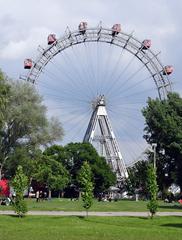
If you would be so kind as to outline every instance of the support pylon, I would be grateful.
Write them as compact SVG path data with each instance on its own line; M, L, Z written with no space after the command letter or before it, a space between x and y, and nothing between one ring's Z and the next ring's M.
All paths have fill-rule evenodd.
M97 149L100 155L104 156L107 162L110 166L112 170L116 173L117 179L117 184L119 187L124 177L128 177L128 175L127 170L120 151L119 146L114 134L106 109L105 99L104 96L99 96L95 102L94 106L93 107L93 112L89 123L84 137L84 142L88 142L94 145L94 141L95 142L99 143L100 147L100 151Z

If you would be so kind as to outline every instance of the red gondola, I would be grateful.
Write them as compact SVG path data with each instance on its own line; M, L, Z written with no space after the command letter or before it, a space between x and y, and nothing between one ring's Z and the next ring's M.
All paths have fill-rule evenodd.
M24 62L24 69L31 69L32 65L33 64L31 59L25 59Z
M140 47L144 50L146 50L150 48L151 46L151 40L147 39L145 39L142 43L142 47Z
M173 66L167 65L169 66L165 66L163 70L163 75L170 75L173 71L174 70Z
M81 22L78 27L78 28L80 32L80 33L85 34L87 27L87 22Z
M48 45L50 45L54 43L57 39L56 40L56 35L54 34L49 34L48 37L47 41L48 39Z
M121 33L121 25L119 24L114 24L112 28L112 36L114 36L118 34L120 31Z

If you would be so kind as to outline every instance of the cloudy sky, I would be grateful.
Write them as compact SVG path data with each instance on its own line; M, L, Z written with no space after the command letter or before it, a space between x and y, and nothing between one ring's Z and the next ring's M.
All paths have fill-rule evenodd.
M17 0L0 0L0 27L1 31L0 46L0 68L11 78L18 79L20 74L24 74L23 65L23 60L28 57L35 59L38 53L37 50L38 45L45 46L48 33L55 33L59 38L63 35L67 26L72 30L76 30L80 21L87 21L89 26L95 27L102 21L103 26L110 28L115 23L120 23L124 32L130 33L134 31L134 35L137 39L142 40L148 38L152 40L152 50L155 52L161 51L160 58L164 65L170 64L174 66L174 74L169 78L173 83L173 89L182 94L181 64L182 50L181 44L182 40L181 24L182 24L182 0L155 0L151 1L139 0L130 0L126 1L120 0L54 0L50 1L46 0L31 0L27 1ZM86 104L84 107L77 103L71 103L71 97L74 93L74 89L68 94L62 96L61 100L58 101L59 92L55 93L51 92L51 86L55 89L58 85L56 81L50 83L50 78L47 82L48 91L40 87L40 91L44 96L45 102L48 106L50 115L57 115L62 122L63 114L67 115L66 122L68 118L75 119L79 122L83 121L88 122L88 117L91 111L87 109ZM125 157L130 160L138 155L142 148L137 146L142 140L138 138L139 134L134 136L131 132L132 137L124 139L121 144L127 153L130 146L134 146L133 155ZM110 112L113 113L113 124L119 129L123 126L127 132L127 120L121 123L114 115L114 110ZM105 62L104 64L99 67L104 69L107 63L107 56L102 53L107 50L103 46L98 50L94 50L93 45L90 51L94 53L100 51ZM69 74L74 75L74 65L77 65L72 54L68 51L67 53L72 60L72 70L69 69ZM82 97L83 92L89 92L80 81L81 88L76 98ZM136 128L136 122L130 122L133 128L141 130L143 125L139 124ZM112 52L112 60L118 55L115 49ZM65 107L60 116L58 108L63 105ZM74 48L78 55L85 50ZM62 67L66 70L67 64L66 60L62 63ZM121 135L118 130L118 137L122 139L125 134ZM75 120L71 126L75 130ZM141 78L147 73L143 72L140 77ZM152 92L148 96L156 96ZM134 108L132 114L137 115ZM84 119L83 111L87 112ZM84 60L78 64L85 64ZM82 127L83 133L86 129ZM111 48L107 54L111 53ZM67 78L62 77L63 81ZM55 71L50 68L49 71ZM128 70L129 74L133 73ZM127 59L127 55L123 59Z

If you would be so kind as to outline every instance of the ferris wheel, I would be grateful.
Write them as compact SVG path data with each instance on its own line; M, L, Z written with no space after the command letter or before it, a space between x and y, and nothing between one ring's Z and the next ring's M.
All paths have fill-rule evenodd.
M148 97L158 97L163 100L171 90L171 84L169 76L173 71L173 67L169 65L164 66L159 59L159 53L154 53L151 49L152 42L148 39L140 41L133 36L122 31L120 24L114 24L112 28L104 28L100 23L97 27L89 28L86 22L81 22L76 31L71 31L68 27L63 35L57 38L55 34L49 34L46 47L38 47L39 54L35 60L29 59L24 60L24 67L29 72L23 77L28 81L36 85L43 96L50 112L55 115L59 116L65 130L65 143L73 141L83 141L92 143L99 153L107 158L106 160L117 174L118 181L127 176L126 163L134 161L144 150L146 146L143 136L144 121L141 111L145 105Z

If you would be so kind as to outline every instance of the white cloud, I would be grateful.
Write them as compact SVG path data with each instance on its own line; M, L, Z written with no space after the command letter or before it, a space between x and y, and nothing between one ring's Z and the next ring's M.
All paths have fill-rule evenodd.
M42 27L43 28L34 28L30 31L26 37L17 39L17 40L10 39L8 43L2 48L1 49L0 54L0 58L4 59L13 60L20 59L31 56L32 53L36 51L38 45L47 41L47 36L50 32L50 30L46 28Z

